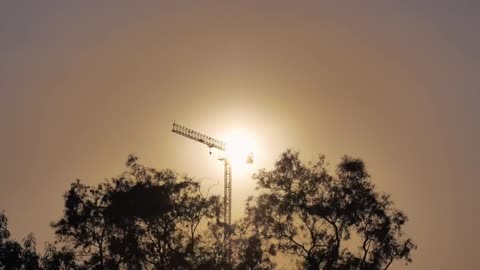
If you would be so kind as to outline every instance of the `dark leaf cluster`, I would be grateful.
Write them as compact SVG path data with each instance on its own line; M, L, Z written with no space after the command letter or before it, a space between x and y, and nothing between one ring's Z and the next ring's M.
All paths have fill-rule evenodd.
M262 170L254 176L258 184L259 195L250 199L247 205L247 222L254 232L260 235L264 246L270 246L271 249L296 256L302 268L309 269L387 269L395 260L411 261L410 252L416 247L410 239L403 236L403 226L407 220L406 215L394 207L388 195L377 193L362 160L344 156L338 165L334 174L330 173L322 155L316 163L305 164L301 161L297 152L286 151L277 162L273 171Z
M140 165L136 156L129 156L126 163L127 170L120 175L94 186L87 185L78 180L73 182L64 196L64 213L59 220L51 224L57 238L55 243L46 245L43 257L36 252L34 236L28 235L21 244L10 238L5 214L0 213L0 269L43 269L47 270L66 269L113 269L134 269L259 270L275 269L281 258L289 257L297 261L295 267L299 269L316 270L350 269L363 270L388 269L394 261L411 262L411 253L416 247L412 240L404 235L404 226L408 220L406 215L396 208L388 195L377 192L362 160L345 156L333 171L329 169L322 155L315 163L305 163L301 161L297 152L285 151L271 170L262 169L253 177L257 182L257 193L247 200L244 218L232 225L222 223L223 207L220 197L202 193L199 182L187 177L181 177L170 170L158 170ZM231 260L226 259L226 246L230 246Z

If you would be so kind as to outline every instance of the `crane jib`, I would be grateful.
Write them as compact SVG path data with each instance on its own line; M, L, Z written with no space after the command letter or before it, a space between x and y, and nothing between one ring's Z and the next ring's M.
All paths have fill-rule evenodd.
M232 248L230 239L231 229L231 215L232 193L232 176L231 167L230 163L227 158L222 158L221 161L224 162L224 206L224 237L223 242L224 248L224 252L223 256L226 263L231 265L231 260ZM225 144L224 142L211 137L174 123L173 125L172 132L173 132L196 141L205 144L211 148L215 148L225 152Z
M173 125L172 132L173 132L196 141L204 144L211 148L215 148L221 150L221 151L225 151L225 144L224 142L214 138L201 133L185 127L175 123Z

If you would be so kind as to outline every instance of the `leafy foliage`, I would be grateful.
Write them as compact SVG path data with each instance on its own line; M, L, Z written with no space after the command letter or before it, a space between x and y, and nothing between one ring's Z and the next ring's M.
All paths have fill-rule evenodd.
M0 269L43 269L47 270L70 269L129 269L264 270L276 268L275 257L280 255L296 257L298 269L350 269L367 270L388 269L394 261L411 262L411 253L416 247L411 239L404 236L403 228L408 218L403 212L395 208L389 196L376 192L363 160L344 156L333 173L329 171L324 157L320 156L317 162L306 164L300 161L298 152L285 151L272 170L263 169L253 176L257 183L257 193L247 201L244 218L230 226L221 221L223 207L219 196L210 196L201 192L200 183L186 177L181 177L169 170L157 170L138 164L135 156L129 156L126 165L126 171L119 176L105 181L95 186L86 185L77 179L64 195L64 212L62 218L51 224L57 237L55 244L46 244L44 255L40 258L35 249L35 239L30 233L21 244L11 239L6 216L0 212ZM225 260L225 232L230 234L232 261Z
M251 227L256 229L261 236L264 245L269 244L273 250L297 256L305 269L387 269L395 259L411 262L410 253L416 247L410 239L403 239L403 226L407 220L404 213L394 208L392 202L387 195L383 195L376 192L362 160L344 157L338 166L335 175L329 174L323 155L315 164L305 164L300 161L298 153L287 150L276 163L272 171L262 170L254 176L257 181L260 194L247 203L247 221Z
M70 244L84 260L83 264L98 269L193 269L212 260L209 248L198 229L203 222L212 221L219 206L219 196L205 196L201 193L199 183L187 178L179 179L175 173L169 170L159 171L139 165L136 157L130 156L127 162L127 171L120 176L93 187L87 186L78 181L72 184L70 189L65 195L65 208L64 217L52 225L60 240Z
M36 251L36 242L34 237L31 233L25 237L22 244L10 238L10 233L7 226L8 224L8 220L6 216L3 212L0 212L0 269L39 269L39 257Z
M45 248L45 253L41 259L41 263L42 269L47 270L56 270L79 269L87 269L78 265L76 261L75 252L67 247L63 247L59 250L56 246L51 244L47 244Z

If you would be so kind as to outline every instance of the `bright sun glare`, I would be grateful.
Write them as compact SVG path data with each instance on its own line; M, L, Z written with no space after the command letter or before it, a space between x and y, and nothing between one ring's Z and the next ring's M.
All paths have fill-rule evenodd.
M238 129L233 131L226 136L226 149L225 153L231 164L235 167L240 168L249 166L252 160L249 160L249 158L253 158L253 163L256 148L255 141L251 135L246 130Z

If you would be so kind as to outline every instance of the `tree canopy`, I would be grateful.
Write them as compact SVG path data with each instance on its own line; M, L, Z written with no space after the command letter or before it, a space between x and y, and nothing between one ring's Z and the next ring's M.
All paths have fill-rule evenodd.
M257 180L258 196L250 198L246 210L247 215L246 220L249 225L271 249L298 256L301 267L307 269L386 269L396 260L412 261L410 255L415 246L411 239L403 237L403 226L407 220L406 215L394 207L388 195L377 193L362 160L345 156L338 165L334 174L330 174L326 165L325 159L322 155L317 162L308 164L302 163L297 152L287 151L281 155L273 170L260 170L253 178Z
M219 196L207 196L201 193L200 184L189 178L179 178L177 174L169 170L158 171L138 164L136 157L130 156L127 162L127 171L120 176L102 183L95 187L87 186L78 181L72 184L69 191L65 195L65 209L63 218L52 224L59 239L68 244L84 259L84 264L91 265L96 269L196 269L203 265L215 265L221 261L211 241L198 229L202 222L207 226L214 221L220 210Z
M407 221L406 215L394 206L390 196L377 192L362 160L345 156L332 171L322 155L316 162L305 163L300 160L299 153L288 150L282 154L271 170L261 169L252 177L257 183L257 191L246 203L244 218L228 226L221 221L223 207L219 196L202 193L200 182L188 177L182 177L170 170L158 170L140 165L136 157L128 156L125 173L92 186L87 185L78 180L72 183L64 196L64 216L51 224L56 236L55 243L47 244L42 256L36 253L34 235L28 235L21 244L10 238L5 214L0 213L0 269L197 269L274 270L280 257L290 257L297 261L293 268L311 270L353 269L366 270L388 269L394 261L411 262L411 253L416 247L412 240L404 235L404 226ZM226 230L231 235L232 261L227 263L224 256L224 234Z
M10 232L8 229L8 220L6 216L3 212L0 212L0 269L39 269L39 257L36 251L36 243L35 239L32 234L27 235L23 240L21 244L15 240L10 238Z

